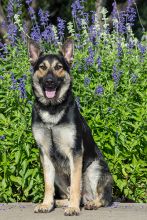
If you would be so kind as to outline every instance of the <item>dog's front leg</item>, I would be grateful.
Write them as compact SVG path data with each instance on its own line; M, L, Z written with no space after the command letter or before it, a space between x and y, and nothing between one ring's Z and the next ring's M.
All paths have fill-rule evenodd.
M36 206L34 210L35 213L40 212L44 213L45 212L49 212L53 209L54 205L54 187L55 171L54 167L49 157L50 156L43 152L41 152L41 160L43 168L44 176L45 189L43 203Z
M71 176L70 193L70 199L68 208L66 208L64 213L66 216L79 215L80 211L80 206L79 208L80 202L80 192L81 184L82 166L82 157L81 155L79 156L80 155L73 157L70 158L70 164Z

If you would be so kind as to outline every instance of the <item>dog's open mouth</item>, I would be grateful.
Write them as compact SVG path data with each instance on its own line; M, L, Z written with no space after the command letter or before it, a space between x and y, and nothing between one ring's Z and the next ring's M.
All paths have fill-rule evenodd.
M50 99L55 97L56 93L56 89L53 90L45 89L45 96Z

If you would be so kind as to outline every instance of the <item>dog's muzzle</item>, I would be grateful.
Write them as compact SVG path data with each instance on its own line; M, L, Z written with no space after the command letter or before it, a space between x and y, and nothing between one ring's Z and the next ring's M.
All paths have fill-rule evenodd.
M45 78L43 84L45 95L46 97L50 99L55 97L56 94L57 84L56 80L51 76L49 76Z

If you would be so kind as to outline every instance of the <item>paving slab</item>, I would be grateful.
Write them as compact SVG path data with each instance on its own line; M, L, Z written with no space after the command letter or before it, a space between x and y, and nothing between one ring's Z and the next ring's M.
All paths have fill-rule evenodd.
M122 203L114 202L111 207L102 208L95 210L90 211L82 209L80 215L78 216L64 216L64 209L60 208L55 208L52 212L48 213L35 213L33 212L35 205L36 204L30 203L8 203L10 204L2 203L0 205L0 220L66 220L70 219L75 220L124 220L147 220L147 204L127 203Z

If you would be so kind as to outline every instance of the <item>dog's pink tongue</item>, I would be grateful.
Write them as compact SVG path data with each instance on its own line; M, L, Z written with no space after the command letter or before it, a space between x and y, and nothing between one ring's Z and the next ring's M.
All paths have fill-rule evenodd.
M48 99L49 98L53 98L55 95L56 91L47 91L46 89L45 93Z

